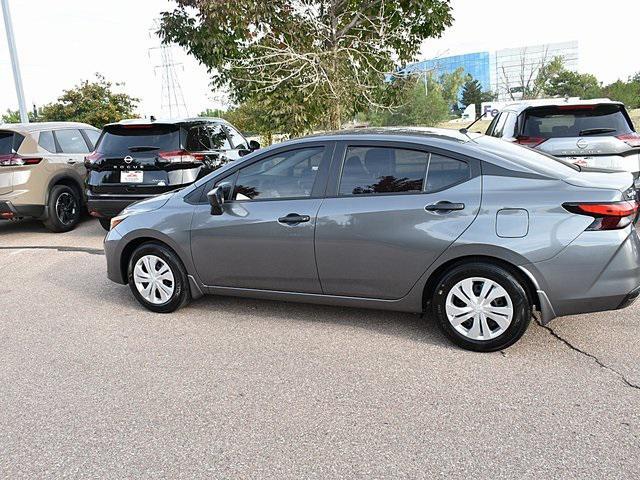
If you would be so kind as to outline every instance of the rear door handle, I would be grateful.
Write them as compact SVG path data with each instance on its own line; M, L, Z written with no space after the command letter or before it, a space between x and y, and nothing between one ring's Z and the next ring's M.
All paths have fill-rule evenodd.
M462 210L466 207L464 203L454 203L446 201L442 201L431 205L427 205L425 208L426 211L435 212L446 212Z
M291 213L284 217L280 217L278 220L279 223L293 225L310 221L310 216L306 215L300 215L296 213Z

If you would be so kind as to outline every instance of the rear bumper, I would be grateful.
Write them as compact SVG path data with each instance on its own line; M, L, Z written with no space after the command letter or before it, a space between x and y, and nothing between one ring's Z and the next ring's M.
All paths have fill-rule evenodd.
M106 196L108 195L94 196L88 193L87 194L87 206L89 213L93 216L109 218L112 218L116 216L127 207L132 204L150 197L151 196L138 196L134 197L116 196Z
M25 217L32 217L41 218L44 214L44 205L15 205L9 201L0 201L0 219L11 219Z
M634 227L629 226L625 230L584 232L570 245L558 255L552 259L530 265L548 298L556 316L562 316L620 309L628 306L635 301L640 294L640 238Z

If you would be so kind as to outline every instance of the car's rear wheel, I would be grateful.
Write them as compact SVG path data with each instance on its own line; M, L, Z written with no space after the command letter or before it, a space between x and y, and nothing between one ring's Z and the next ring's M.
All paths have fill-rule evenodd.
M466 349L483 352L497 351L508 347L520 339L526 330L532 317L531 306L524 287L516 276L500 266L488 263L472 263L459 265L446 272L437 284L432 304L437 323L444 333L456 344Z
M100 224L104 230L109 231L110 229L110 224L111 220L110 218L100 217L99 216L98 220Z
M79 194L71 187L64 185L55 185L50 191L48 203L46 207L46 214L44 222L45 227L54 232L64 232L72 230L78 224L81 214L81 202Z
M145 308L158 313L170 313L187 304L190 299L190 295L186 270L175 253L163 245L156 243L146 243L137 248L133 253L130 259L128 269L128 283L135 297Z

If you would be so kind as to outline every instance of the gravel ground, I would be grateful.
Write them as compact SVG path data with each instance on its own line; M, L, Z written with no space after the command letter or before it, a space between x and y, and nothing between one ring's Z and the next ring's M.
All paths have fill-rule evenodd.
M557 319L546 329L534 323L519 344L496 354L475 354L452 347L428 318L396 313L218 297L203 298L173 315L156 315L139 308L126 287L110 283L105 277L105 261L100 251L104 233L95 221L86 221L74 233L51 235L35 222L0 223L0 478L475 478L636 478L640 467L640 338L639 304L622 311Z

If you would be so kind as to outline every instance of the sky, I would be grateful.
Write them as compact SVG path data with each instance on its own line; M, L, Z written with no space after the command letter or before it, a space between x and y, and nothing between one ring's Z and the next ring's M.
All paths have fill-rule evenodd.
M171 9L174 3L170 0L9 0L20 62L27 106L41 105L54 101L63 91L100 72L112 82L124 82L123 90L140 100L138 114L162 116L162 74L155 66L160 64L159 41L152 31L160 12ZM537 0L533 2L516 2L512 0L451 0L455 22L439 39L428 40L423 44L421 58L426 58L546 43L577 40L579 44L579 71L593 73L601 80L608 83L640 71L640 57L636 52L638 45L637 23L640 16L640 3L636 0L609 0L605 3L580 0ZM211 91L207 70L180 48L172 48L176 73L181 85L188 115L196 115L207 108L225 106L225 95ZM0 24L0 112L18 107L4 27Z

